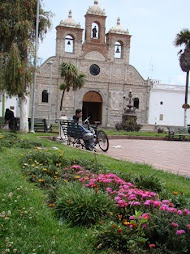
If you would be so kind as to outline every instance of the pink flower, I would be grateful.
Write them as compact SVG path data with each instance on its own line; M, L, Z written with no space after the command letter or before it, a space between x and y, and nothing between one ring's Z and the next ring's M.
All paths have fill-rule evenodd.
M136 219L135 216L130 216L129 219L131 220L135 220Z
M190 229L190 224L187 224L187 228Z
M178 230L177 229L176 234L179 235L185 234L185 231L183 230Z
M184 209L185 214L188 215L190 214L190 211L188 209Z
M149 244L149 248L155 248L157 246L154 244Z
M179 226L177 223L173 222L172 221L172 226L176 228L180 227Z
M148 220L150 219L150 216L146 213L145 213L141 215L140 218L144 218Z
M141 203L139 202L135 202L133 203L134 207L136 205L141 205Z
M178 210L177 213L178 215L182 215L184 213L180 210Z

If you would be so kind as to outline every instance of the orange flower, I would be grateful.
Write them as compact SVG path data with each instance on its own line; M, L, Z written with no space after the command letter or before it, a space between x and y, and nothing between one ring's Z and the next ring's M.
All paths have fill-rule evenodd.
M126 221L127 222L122 223L126 226L128 226L132 223Z
M44 180L43 179L39 179L39 182L44 182Z
M26 172L26 175L30 175L30 173L28 172Z
M112 227L113 228L115 229L117 226L118 225L113 224Z
M122 216L123 215L118 215L118 217L121 221Z
M48 205L50 206L48 207L52 207L51 208L55 206L55 204L53 203Z
M116 231L120 234L122 233L122 229L120 228Z
M173 192L174 195L178 195L178 192Z

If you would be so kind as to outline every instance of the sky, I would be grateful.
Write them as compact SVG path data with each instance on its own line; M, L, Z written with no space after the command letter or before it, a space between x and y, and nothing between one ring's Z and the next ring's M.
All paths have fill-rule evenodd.
M178 53L181 48L180 47L176 48L174 45L174 41L178 32L185 28L190 29L190 0L99 0L99 6L105 10L107 18L106 21L106 33L111 28L115 26L117 22L117 18L120 17L122 27L129 30L129 34L132 35L131 39L130 64L134 66L142 76L145 79L150 78L154 80L159 80L162 84L185 85L186 74L181 69L179 65ZM39 63L43 63L48 58L55 55L56 39L56 31L55 27L63 20L67 19L69 10L72 10L72 15L76 23L80 23L82 28L85 28L85 20L84 15L86 14L88 7L94 5L94 0L40 0L44 10L53 12L54 16L52 20L53 25L51 30L46 35L42 43L40 43L38 55L39 57Z

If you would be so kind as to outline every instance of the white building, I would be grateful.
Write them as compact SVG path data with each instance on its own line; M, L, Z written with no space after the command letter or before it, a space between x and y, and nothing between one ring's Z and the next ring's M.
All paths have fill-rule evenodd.
M19 101L17 97L14 97L16 96L10 98L7 94L0 91L0 117L4 117L5 112L6 108L7 108L14 112L14 116L16 117L20 117L20 110ZM27 105L28 111L29 113L29 97L28 99Z
M183 103L184 105L185 97L185 88L184 86L174 85L169 85L161 84L157 81L153 81L153 87L151 88L149 106L149 119L148 123L151 124L161 125L180 126L184 126L184 110L182 107ZM187 111L187 123L189 126L190 122L190 109L188 110ZM190 91L188 94L188 98L190 99Z

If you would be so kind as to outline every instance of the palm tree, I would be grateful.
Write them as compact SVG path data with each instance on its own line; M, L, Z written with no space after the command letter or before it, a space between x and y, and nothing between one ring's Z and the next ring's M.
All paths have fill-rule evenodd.
M64 83L61 84L59 88L62 90L62 95L60 105L60 110L62 110L63 100L65 92L65 91L69 92L71 88L74 90L82 88L85 82L85 74L81 73L78 73L76 66L70 63L62 62L62 63L59 68L60 72L62 78L64 78Z
M180 66L182 70L182 71L186 72L186 81L185 98L185 102L184 109L185 111L184 124L186 127L186 111L188 107L187 103L188 101L188 86L189 80L190 62L190 30L186 29L184 29L178 33L174 42L175 46L180 46L184 45L185 46L184 50L180 50L178 54L180 54L179 58Z

